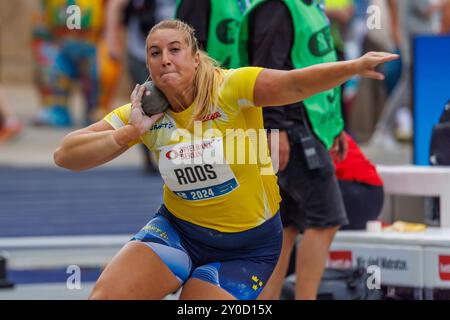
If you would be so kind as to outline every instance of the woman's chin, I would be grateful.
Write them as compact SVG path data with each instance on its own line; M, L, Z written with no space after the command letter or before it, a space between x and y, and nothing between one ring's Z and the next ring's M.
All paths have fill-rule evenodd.
M162 77L156 84L160 89L165 89L165 88L169 89L170 88L174 88L178 86L179 85L179 81L178 77L175 77L170 75L166 75Z

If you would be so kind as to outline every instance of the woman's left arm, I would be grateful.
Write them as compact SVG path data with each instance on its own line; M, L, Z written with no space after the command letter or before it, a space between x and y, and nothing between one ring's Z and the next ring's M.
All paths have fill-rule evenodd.
M268 69L263 69L256 80L254 91L254 105L259 106L277 106L290 104L304 100L317 93L331 89L340 85L356 75L379 80L383 80L385 76L374 69L382 63L398 59L399 55L382 52L370 52L357 59L339 62L325 63L312 66L306 68L287 71Z

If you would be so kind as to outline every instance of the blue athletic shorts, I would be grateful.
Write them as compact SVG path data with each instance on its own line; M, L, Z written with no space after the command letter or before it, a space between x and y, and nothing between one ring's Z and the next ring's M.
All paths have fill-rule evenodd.
M282 244L282 225L279 213L255 228L241 232L225 233L212 229L202 227L177 218L162 205L157 213L144 228L133 237L130 241L141 241L147 244L164 262L182 284L190 278L196 278L213 284L222 288L239 300L256 299L267 282L277 263Z

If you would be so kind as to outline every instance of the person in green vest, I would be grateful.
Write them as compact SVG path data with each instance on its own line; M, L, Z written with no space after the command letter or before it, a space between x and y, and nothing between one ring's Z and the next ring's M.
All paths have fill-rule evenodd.
M177 0L175 17L191 25L194 29L201 48L202 48L224 68L233 68L238 67L237 63L236 56L232 54L236 44L236 38L242 16L244 12L250 5L253 0Z
M329 247L338 229L348 223L342 198L335 175L332 158L344 159L347 151L347 144L344 138L339 86L315 95L303 101L280 108L263 108L265 128L271 131L268 138L272 140L279 132L279 163L278 182L282 199L280 210L283 223L283 246L279 261L267 285L261 295L260 299L279 299L288 267L291 254L298 234L303 233L302 240L297 250L296 269L297 276L296 291L296 299L315 299L327 258ZM237 54L241 66L250 65L282 70L299 69L318 64L338 61L332 39L328 20L324 14L322 1L306 0L255 0L242 19L239 35Z

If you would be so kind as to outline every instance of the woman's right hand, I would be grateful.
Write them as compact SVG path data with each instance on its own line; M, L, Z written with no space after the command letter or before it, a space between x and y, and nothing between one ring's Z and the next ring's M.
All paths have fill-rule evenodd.
M164 115L164 113L160 113L153 115L150 117L145 114L142 108L142 98L144 94L148 95L151 94L150 91L146 90L145 86L137 84L134 89L131 95L131 100L132 104L131 107L131 111L129 119L128 124L132 125L139 130L140 135L142 135L149 131L152 126Z

